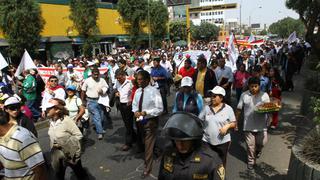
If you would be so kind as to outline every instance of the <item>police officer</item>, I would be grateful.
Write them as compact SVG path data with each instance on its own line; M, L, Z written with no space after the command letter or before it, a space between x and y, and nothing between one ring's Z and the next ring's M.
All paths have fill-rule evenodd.
M189 113L183 112L178 112L171 115L171 116L164 127L164 131L167 137L171 139L175 147L164 153L160 166L160 169L158 179L161 180L169 180L178 179L189 180L193 179L212 180L224 180L225 176L225 170L221 161L221 160L217 154L201 146L201 139L203 134L203 130L199 118Z

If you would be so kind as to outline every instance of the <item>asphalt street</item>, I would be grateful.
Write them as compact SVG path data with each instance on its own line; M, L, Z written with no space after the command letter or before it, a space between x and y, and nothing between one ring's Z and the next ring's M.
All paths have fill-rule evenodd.
M298 76L295 81L296 85L295 92L285 92L283 95L283 107L280 113L280 127L276 130L269 133L268 143L263 150L262 155L258 160L254 175L246 170L246 147L241 132L232 132L232 144L229 151L226 173L226 179L231 180L254 179L281 180L285 179L286 174L289 162L292 143L295 137L295 129L296 125L303 123L303 117L299 115L302 89L302 77ZM136 148L134 147L130 150L126 152L121 151L120 149L124 142L124 135L125 129L120 114L113 107L111 115L113 122L113 127L107 129L103 140L98 141L95 132L91 129L89 131L85 141L85 149L82 158L82 163L89 173L92 179L101 180L130 180L139 179L143 169L143 154L136 153ZM47 158L49 159L49 138L47 134L47 128L39 130L39 141ZM151 175L148 179L157 179L159 164L159 160L155 158ZM66 174L66 179L76 179L69 167ZM167 116L161 116L160 123L159 132L167 120ZM174 97L174 91L167 99L171 105ZM50 175L51 179L54 180L53 175Z

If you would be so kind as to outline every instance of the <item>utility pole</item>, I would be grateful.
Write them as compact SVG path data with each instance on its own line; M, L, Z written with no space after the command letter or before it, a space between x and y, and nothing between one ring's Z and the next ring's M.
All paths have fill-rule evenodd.
M190 16L189 9L189 5L186 5L186 19L187 33L187 44L189 49L190 49L191 43L191 37L190 22Z
M150 14L150 0L148 0L148 29L149 43L149 47L150 49L152 45L151 42L151 29Z

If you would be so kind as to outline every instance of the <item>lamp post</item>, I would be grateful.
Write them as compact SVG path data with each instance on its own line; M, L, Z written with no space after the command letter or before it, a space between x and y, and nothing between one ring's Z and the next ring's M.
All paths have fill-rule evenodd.
M240 15L239 22L240 20L239 24L240 28L239 26L240 35L241 37L242 33L242 26L241 28L242 20L241 12L242 10L242 0L241 0L239 6L240 12L239 17Z
M148 0L148 27L149 25L148 29L149 43L149 48L151 48L151 44L152 46L151 41L151 31L150 16L150 0Z
M259 6L257 9L253 9L250 14L249 17L249 22L250 32L251 34L251 28L252 30L251 25L251 16L255 11L255 10L263 8L261 7L263 6Z

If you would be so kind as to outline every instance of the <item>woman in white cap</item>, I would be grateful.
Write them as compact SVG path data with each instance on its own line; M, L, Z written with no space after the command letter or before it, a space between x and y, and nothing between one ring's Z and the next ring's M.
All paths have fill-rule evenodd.
M19 98L14 96L12 96L5 100L4 107L4 109L8 116L10 121L29 130L29 131L33 133L33 135L37 137L38 136L37 131L32 120L29 119L21 110L21 102Z
M49 128L48 133L50 139L51 157L52 162L51 163L57 179L64 179L65 173L67 166L71 167L76 175L77 179L89 179L87 173L82 166L80 157L81 153L81 148L80 141L83 137L79 129L74 122L68 115L68 111L65 107L65 103L62 99L54 98L49 100L46 107L46 112L47 116L50 120L50 124Z
M226 162L228 149L231 141L230 130L236 127L236 120L233 108L223 102L224 98L226 94L225 89L219 86L215 86L212 90L209 91L211 96L211 104L205 106L202 112L200 113L199 118L203 120L204 127L204 134L202 139L207 146L212 150L218 153L219 156L222 160L225 168L226 166Z
M198 116L201 111L202 111L203 107L203 101L202 96L193 89L192 84L193 86L193 81L191 77L185 76L181 81L181 85L180 90L176 93L176 97L174 103L173 109L173 113L180 111L188 112L194 114Z

